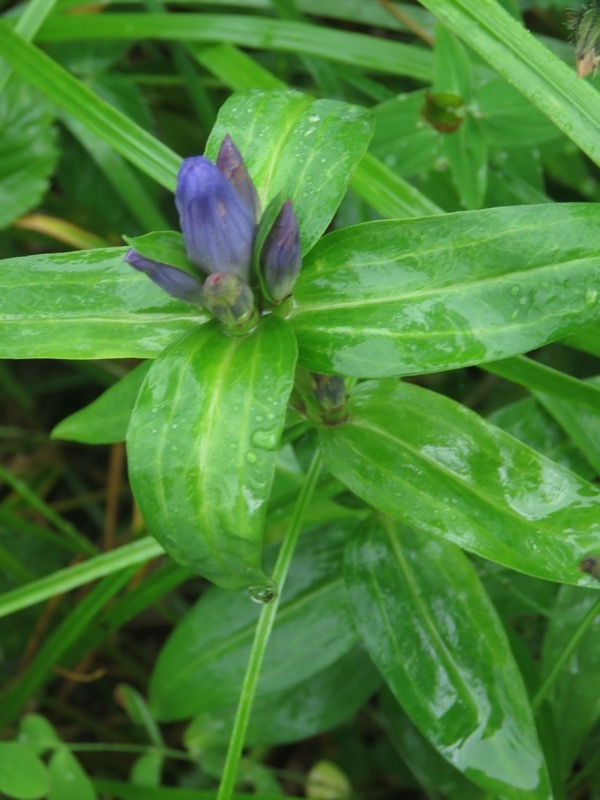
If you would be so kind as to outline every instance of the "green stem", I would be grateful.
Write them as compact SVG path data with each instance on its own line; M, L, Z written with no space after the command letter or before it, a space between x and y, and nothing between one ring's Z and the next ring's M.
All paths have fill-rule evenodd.
M263 607L257 625L230 741L217 800L230 800L235 784L256 689L266 649L275 618L278 605L299 535L303 518L315 487L322 465L320 452L317 448L301 491L287 532L281 546L274 572L272 576L278 587L278 597Z
M559 675L570 659L577 647L579 643L596 617L600 614L600 598L588 611L573 633L571 638L558 657L532 700L532 707L535 712L546 698L553 687Z

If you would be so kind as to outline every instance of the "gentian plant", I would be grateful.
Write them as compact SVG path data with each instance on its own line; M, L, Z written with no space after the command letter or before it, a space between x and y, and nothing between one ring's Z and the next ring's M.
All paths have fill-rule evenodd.
M600 353L599 203L554 203L525 182L510 186L537 201L507 204L493 181L494 142L509 140L506 162L524 160L516 135L480 110L515 94L513 85L499 87L457 39L456 32L527 96L527 135L540 146L566 134L598 164L596 95L493 0L422 0L446 27L436 29L433 52L414 46L408 53L431 87L393 96L357 70L345 76L353 91L380 100L375 108L291 90L249 58L258 88L233 93L220 108L202 154L182 159L7 26L0 26L0 54L63 108L73 131L83 124L174 194L180 231L137 192L138 233L121 245L5 259L0 272L0 350L7 359L137 359L134 367L92 404L61 421L52 436L93 444L126 442L128 475L141 520L137 539L100 554L41 501L34 507L88 558L1 596L0 609L10 612L101 578L62 621L0 705L0 722L11 726L54 666L74 681L80 674L66 668L126 620L188 579L187 589L164 614L174 623L148 678L133 665L138 687L118 686L116 700L151 743L135 766L131 785L101 778L93 786L68 746L35 715L21 723L20 741L0 742L0 795L63 800L74 777L81 797L185 797L197 788L230 800L238 784L259 786L259 799L282 794L265 762L265 749L330 731L366 706L365 740L384 730L428 795L471 800L546 800L564 797L565 775L598 744L598 648L590 637L600 609L599 386L524 355L556 341L589 354ZM432 146L450 214L383 160L411 148L382 119L399 119ZM482 417L443 376L471 376L473 367L526 387L535 396ZM308 797L349 797L349 780L331 764L316 764L305 779ZM525 629L532 609L547 623L540 655L536 626L528 649L505 630L515 604ZM579 73L592 72L597 48L585 15L579 18ZM221 45L211 52L220 69L240 81L240 52ZM73 14L39 32L51 41L90 24ZM305 22L271 19L267 30L258 15L247 18L263 32L285 30L299 37ZM148 584L130 581L137 566L167 554ZM38 783L24 787L1 767L15 758ZM175 753L190 771L165 773L175 786L160 786L163 763ZM163 12L151 27L168 21L171 34L187 26L185 15ZM380 773L396 763L384 747L375 759ZM348 31L352 44L342 57L351 59L367 45ZM558 420L579 454L544 416L542 406ZM114 35L110 11L92 21ZM377 49L370 48L367 66L386 67ZM131 668L136 658L118 653L114 663ZM393 767L392 797L405 778ZM407 45L386 41L397 60ZM403 163L423 157L416 145ZM208 62L205 47L188 51ZM573 664L587 675L582 689ZM481 209L488 192L499 201Z

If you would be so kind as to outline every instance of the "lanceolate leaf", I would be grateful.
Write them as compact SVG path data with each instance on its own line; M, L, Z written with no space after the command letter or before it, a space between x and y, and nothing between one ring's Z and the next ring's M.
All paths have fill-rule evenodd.
M173 343L153 364L140 391L127 436L131 483L149 530L177 562L225 587L262 586L268 582L260 567L264 516L274 474L276 455L294 375L296 348L293 333L286 323L274 317L264 317L252 334L239 337L228 335L214 322Z
M52 358L83 359L94 358L153 357L175 338L207 321L207 315L199 308L176 301L140 273L123 262L126 248L110 248L82 252L40 255L4 260L0 272L0 356L4 358Z
M342 229L327 236L308 254L294 291L295 306L292 321L300 345L300 363L313 371L363 377L378 377L439 371L497 359L521 353L568 334L600 318L600 272L597 259L597 234L600 212L596 204L561 204L484 210L409 220L373 222Z
M150 362L143 362L107 390L89 405L66 418L53 429L51 437L55 439L63 439L91 444L106 444L124 441L132 411L141 386L150 366Z
M363 499L397 519L455 543L466 550L519 571L545 579L600 588L600 583L578 569L583 557L600 552L600 489L517 441L456 402L414 385L386 381L361 384L350 401L350 421L337 427L323 428L320 435L324 457L332 473Z
M324 232L345 193L353 171L363 155L371 137L373 124L371 114L366 109L346 103L324 99L316 100L300 92L252 90L234 95L222 107L206 147L206 155L214 161L223 137L229 133L243 156L259 193L263 210L279 192L284 200L291 199L299 224L304 252L310 249Z
M336 662L357 644L358 637L352 624L341 576L343 547L348 538L348 527L330 525L306 533L300 540L285 586L262 668L257 691L258 698L296 687ZM180 622L161 652L150 684L150 702L155 717L161 721L185 719L204 711L217 711L238 702L259 609L246 594L213 588L207 592ZM276 547L267 552L265 561L270 566L274 561Z
M341 658L310 677L288 688L262 696L254 703L249 727L246 737L246 743L256 745L272 745L301 741L333 728L353 716L367 701L381 682L381 678L362 646L358 646L346 653ZM225 746L230 738L236 709L234 705L205 712L194 719L186 731L185 742L189 750L200 754L203 749L216 745Z
M546 769L527 695L500 620L467 558L454 546L417 531L395 525L387 519L376 519L354 537L348 546L345 575L353 616L368 650L396 698L433 746L449 761L475 783L503 800L547 800L551 797Z

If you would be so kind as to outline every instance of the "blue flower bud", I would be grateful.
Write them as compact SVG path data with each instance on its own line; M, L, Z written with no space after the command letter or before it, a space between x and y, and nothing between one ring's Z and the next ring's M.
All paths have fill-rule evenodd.
M313 384L313 394L320 407L325 410L330 410L342 407L346 402L347 398L344 378L336 376L327 375L318 373L311 373Z
M248 285L234 272L221 272L211 274L206 280L203 287L203 296L204 304L212 315L228 327L234 327L243 326L252 321L256 314L252 292Z
M191 262L208 274L219 272L234 272L242 278L248 280L255 229L255 221L252 211L236 190L213 163L203 156L185 159L179 171L175 199L188 256Z
M256 189L251 179L242 156L228 133L224 138L217 156L216 165L225 177L237 191L251 209L256 220L260 219L260 204Z
M131 266L144 273L155 283L172 296L184 302L197 305L202 305L202 284L201 280L178 268L143 257L132 247L127 253L124 260Z
M298 222L290 200L286 201L267 235L261 251L260 260L262 274L267 291L271 299L276 303L281 303L290 293L301 268L301 248Z

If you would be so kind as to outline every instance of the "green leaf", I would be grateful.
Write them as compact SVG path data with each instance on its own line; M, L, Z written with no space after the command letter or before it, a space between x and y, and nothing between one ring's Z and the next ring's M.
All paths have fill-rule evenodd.
M228 132L243 156L259 194L264 209L277 194L282 193L284 200L291 199L299 223L303 250L308 251L324 232L346 191L352 172L364 153L372 134L372 116L366 109L338 101L312 98L299 92L253 90L232 96L222 107L206 146L206 155L214 161L223 138Z
M556 394L547 394L539 391L536 395L541 404L559 424L568 435L571 440L585 456L597 475L600 475L600 401L594 406L586 403L587 407L582 407L580 403L572 402L573 398L569 398L566 393L561 398ZM600 377L583 382L579 382L582 387L598 392L600 388Z
M136 41L146 38L173 41L216 43L226 42L252 48L312 55L385 73L410 76L419 80L429 80L433 63L430 54L426 49L364 34L298 22L246 15L203 13L200 22L195 14L106 13L88 18L71 15L52 18L45 24L37 37L39 41L61 41L95 39L122 39Z
M597 230L600 214L597 204L559 204L496 209L409 220L366 223L330 233L308 254L294 290L295 305L291 320L298 337L301 364L310 370L352 376L371 377L432 372L495 360L527 351L589 324L600 317L600 274L597 263Z
M558 678L551 699L557 729L560 733L561 766L563 775L568 775L586 737L600 719L600 650L598 646L598 636L600 629L600 617L596 617ZM570 642L579 624L598 602L598 592L564 586L560 590L544 640L542 662L543 672L547 674Z
M60 739L55 729L49 721L44 717L38 714L30 713L25 716L21 721L19 727L19 741L34 751L36 754L41 755L50 750L55 748L60 743Z
M141 255L152 260L174 266L198 278L201 274L188 259L182 233L175 231L156 231L137 237L123 236L124 240Z
M456 94L466 100L470 100L473 77L469 56L466 49L456 36L441 25L436 25L435 34L433 84L433 91L438 92L448 92Z
M0 272L0 295L3 301L0 313L0 356L4 358L59 358L74 359L136 357L153 357L175 338L207 321L207 315L197 308L176 301L143 275L123 262L127 248L112 248L73 253L40 255L4 260Z
M379 706L384 727L393 744L410 770L430 797L435 797L440 793L451 800L485 800L485 794L442 757L422 734L398 704L391 692L385 691L380 694Z
M8 227L13 221L36 206L43 197L58 157L53 126L53 116L51 107L39 94L14 77L0 93L0 229Z
M368 152L357 167L351 181L351 188L380 214L386 217L401 217L426 216L439 214L443 211L412 185L398 176L387 166L378 160Z
M141 389L126 437L132 488L149 529L175 561L221 585L231 588L253 585L269 585L260 565L264 518L274 473L276 456L294 375L296 347L292 331L284 321L269 315L261 319L254 333L242 337L228 335L214 322L175 342L154 362Z
M486 417L489 422L505 431L539 453L575 472L587 480L592 481L596 474L579 450L569 440L562 429L532 396L504 406Z
M529 148L561 137L560 131L544 116L520 93L502 78L496 77L477 90L476 99L477 116L487 143L494 148L511 148L516 147Z
M157 542L149 535L138 540L101 554L85 561L63 569L58 569L43 577L0 595L0 617L6 616L65 592L138 564L142 564L165 553Z
M50 791L47 800L96 800L97 795L92 783L76 758L68 749L61 748L52 755L49 762L50 784Z
M28 82L39 89L46 97L84 124L122 155L162 185L171 190L175 188L176 176L181 160L176 154L121 112L112 107L38 48L24 41L5 24L0 23L0 50L4 59ZM94 15L92 22L98 23L101 15Z
M435 748L466 777L484 789L507 800L549 800L550 793L546 768L522 678L514 661L502 624L467 558L453 545L383 519L376 519L352 538L348 546L345 575L352 611L365 645L396 699Z
M51 432L51 439L63 439L90 444L109 444L124 441L135 402L143 381L150 367L150 362L144 362L136 367L87 406L61 421Z
M138 786L151 787L156 787L160 786L164 758L159 752L149 751L138 758L131 767L130 778L131 783Z
M600 551L600 489L532 450L491 425L465 407L449 399L414 385L387 381L361 384L350 401L350 421L334 428L323 428L320 433L324 459L332 473L363 499L393 517L455 543L466 550L516 570L545 579L600 588L600 583L580 573L579 564L585 556Z
M315 676L353 648L357 642L357 635L352 625L340 575L342 551L349 528L333 524L302 535L287 579L263 665L256 698L288 690ZM213 588L208 591L180 622L160 653L150 684L150 703L156 719L163 721L185 719L204 711L221 709L238 702L259 610L245 592L234 592ZM266 559L269 564L274 562L274 549L270 548Z
M496 0L454 0L450 3L445 0L422 0L421 4L431 11L446 26L455 33L521 92L534 105L596 162L600 164L600 152L597 133L600 126L600 110L598 106L596 90L584 81L577 79L574 66L569 68L518 22L499 6Z
M456 187L462 206L468 209L476 209L481 207L486 190L488 150L487 145L480 127L474 116L469 113L460 128L454 133L445 134L443 145L443 149L451 168L453 182Z
M374 136L369 151L378 158L398 175L414 175L432 168L441 151L442 135L423 120L421 114L426 98L426 90L421 90L399 95L375 107L374 111L376 124ZM397 214L385 216L414 216ZM420 216L428 214L416 214Z
M48 791L49 784L47 771L45 766L32 749L23 744L14 742L0 742L0 793L4 793L15 800L34 800L45 797Z
M380 681L379 675L361 647L357 647L309 678L281 691L270 693L258 698L254 704L246 738L246 744L262 746L291 743L309 738L333 728L352 717L366 702L376 689ZM231 707L206 711L195 718L185 732L185 744L194 754L201 755L204 748L217 746L225 746L229 740L236 707Z
M500 376L526 387L532 391L549 394L551 398L562 400L566 403L575 403L578 410L582 411L600 408L600 385L580 380L543 364L533 359L517 356L506 360L489 363L485 367L486 371ZM587 407L582 409L581 405Z

